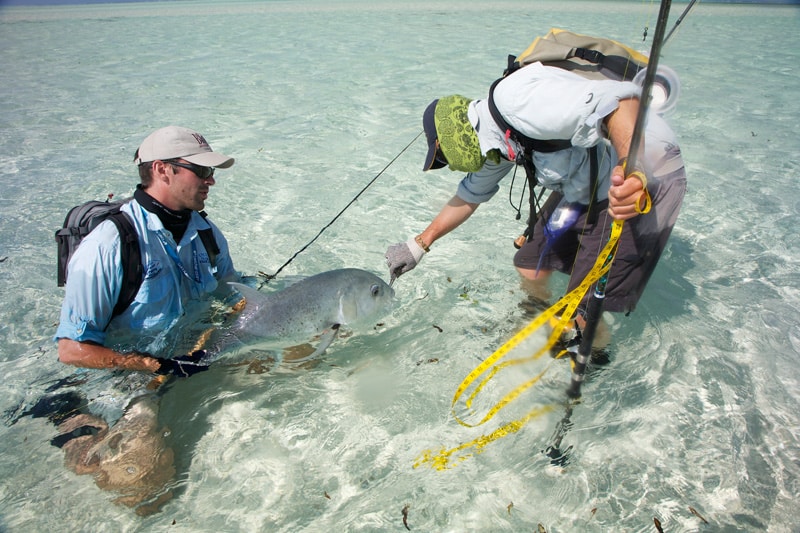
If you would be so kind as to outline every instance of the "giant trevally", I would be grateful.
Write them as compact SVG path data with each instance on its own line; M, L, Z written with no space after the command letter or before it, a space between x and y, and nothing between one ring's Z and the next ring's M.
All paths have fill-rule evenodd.
M271 293L265 293L240 283L229 283L245 297L246 304L229 331L243 344L250 344L267 339L294 340L306 340L315 335L322 335L319 345L309 358L322 354L334 339L340 326L352 326L376 321L390 310L394 294L393 289L376 275L360 269L349 268L329 271L308 277L282 290Z

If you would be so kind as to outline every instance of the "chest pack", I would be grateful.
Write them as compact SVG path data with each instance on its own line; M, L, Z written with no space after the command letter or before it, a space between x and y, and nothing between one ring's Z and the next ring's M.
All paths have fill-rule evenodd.
M119 315L127 309L134 300L143 280L143 268L138 234L129 215L121 211L121 207L132 200L112 201L111 196L105 201L94 200L75 206L68 211L62 227L54 233L57 246L57 280L59 288L67 283L69 261L75 251L86 236L105 220L111 220L118 229L121 241L120 254L123 276L123 281L119 296L112 312L112 317ZM211 228L197 230L208 255L210 263L214 265L220 252ZM205 212L199 212L203 217L207 216Z

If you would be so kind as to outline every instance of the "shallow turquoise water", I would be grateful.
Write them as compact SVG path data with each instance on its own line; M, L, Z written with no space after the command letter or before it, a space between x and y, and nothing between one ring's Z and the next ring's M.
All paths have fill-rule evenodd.
M511 262L512 240L522 230L507 202L509 183L457 233L439 242L419 268L396 283L398 306L379 328L338 341L314 368L275 367L263 375L223 366L175 385L162 400L161 419L178 454L176 496L161 513L144 519L110 502L112 496L63 467L63 454L48 443L55 429L39 418L0 425L0 531L40 531L67 524L75 530L282 531L383 531L403 528L401 510L408 504L408 524L415 531L521 531L543 524L550 531L653 531L653 516L669 531L797 531L800 469L798 338L798 165L795 132L798 119L797 8L700 5L682 24L662 59L682 78L682 98L671 120L680 137L691 184L674 236L635 314L613 319L613 364L590 377L564 443L574 447L568 467L554 468L543 453L560 418L568 369L556 363L512 412L518 414L534 404L559 407L446 472L412 466L423 450L456 447L498 427L463 428L450 416L450 402L461 379L529 320L517 306L522 296ZM50 383L72 372L57 362L52 337L63 292L55 286L55 248L52 237L68 208L82 200L130 193L135 182L132 153L147 132L170 122L203 131L215 148L238 159L213 188L208 210L227 235L239 270L273 272L308 241L396 156L400 155L350 209L283 272L289 277L355 266L383 275L385 247L422 229L454 191L459 174L420 172L425 143L417 139L422 109L435 97L455 93L482 98L506 60L552 26L605 35L636 45L646 24L653 28L658 5L606 2L395 3L315 1L248 3L187 2L0 9L0 68L4 72L0 105L0 317L0 411L34 401Z

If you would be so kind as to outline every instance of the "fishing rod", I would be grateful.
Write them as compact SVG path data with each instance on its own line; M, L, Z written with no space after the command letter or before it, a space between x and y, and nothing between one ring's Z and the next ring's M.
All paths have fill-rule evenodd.
M552 440L552 444L542 452L550 458L550 463L554 466L563 467L567 465L572 446L568 446L565 450L561 451L561 444L568 431L571 427L571 418L573 406L573 402L569 401L566 404L566 409L565 414L556 426Z
M551 444L543 451L550 459L551 465L564 466L568 460L568 456L571 446L565 450L561 450L561 444L567 432L572 425L571 418L573 405L581 395L581 388L584 378L598 324L602 316L606 285L608 280L608 271L597 281L593 296L588 302L586 314L586 324L581 334L580 342L572 371L571 382L567 392L568 398L565 415L556 426ZM636 159L643 134L645 118L650 99L650 91L654 83L657 65L662 47L665 41L664 36L671 0L662 0L646 73L642 88L642 94L630 146L628 158L622 169L635 169ZM616 220L612 223L612 233L620 234L623 222ZM614 246L608 254L604 264L608 265L614 258L616 248Z
M664 45L668 42L675 31L676 31L683 20L688 14L695 4L696 4L697 0L692 0L687 6L682 13L678 18L670 31L664 39Z
M630 169L633 174L637 168L637 159L643 138L647 112L651 99L650 92L655 80L657 67L663 44L667 21L672 0L661 0L659 14L644 80L635 123L628 154L627 159L623 166L623 171ZM581 396L581 388L598 325L602 316L608 272L597 281L593 296L588 302L585 318L586 322L573 367L570 386L567 391L569 397L575 399ZM612 263L617 249L612 249L606 261ZM623 223L620 219L612 223L621 227Z
M324 231L334 224L343 213L381 176L422 134L424 131L420 131L392 160L387 163L383 169L379 172L349 201L347 205L338 212L329 223L324 226L311 240L296 252L282 265L278 268L274 274L258 273L265 278L265 284L273 279L301 253L309 247L321 236Z

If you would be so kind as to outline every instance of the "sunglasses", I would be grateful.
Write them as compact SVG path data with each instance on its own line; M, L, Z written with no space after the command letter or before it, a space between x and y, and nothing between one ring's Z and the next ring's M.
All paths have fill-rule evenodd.
M431 162L429 169L437 169L442 168L449 165L449 164L442 150L440 143L438 139L436 139L435 144L435 149L433 159Z
M187 169L196 174L197 177L202 180L207 180L213 177L215 170L213 167L209 167L201 166L190 163L179 162L170 160L164 162L171 165Z

